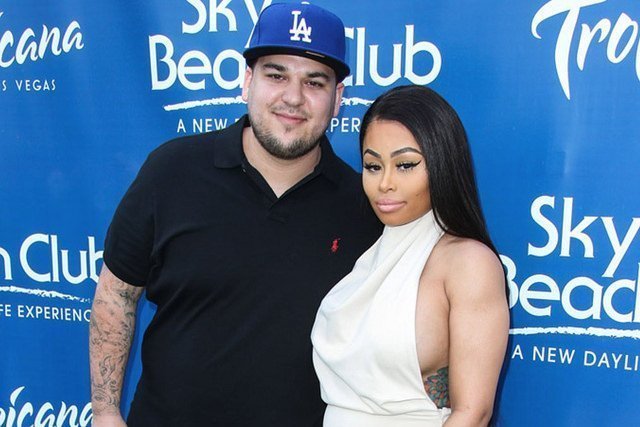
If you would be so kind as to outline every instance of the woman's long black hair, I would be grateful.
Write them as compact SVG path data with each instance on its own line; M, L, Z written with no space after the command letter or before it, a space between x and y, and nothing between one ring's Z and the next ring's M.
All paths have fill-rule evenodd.
M395 87L377 98L367 111L361 124L360 141L360 150L361 154L368 127L373 121L380 120L398 122L410 131L418 144L426 161L432 207L437 223L449 233L455 236L474 239L483 243L499 256L489 236L479 200L473 164L465 130L455 110L436 92L423 86L412 85Z

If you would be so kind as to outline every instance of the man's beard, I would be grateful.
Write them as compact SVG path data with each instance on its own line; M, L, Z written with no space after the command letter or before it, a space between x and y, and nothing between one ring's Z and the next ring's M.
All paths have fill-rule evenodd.
M268 153L277 158L283 160L292 160L297 159L305 155L319 145L321 135L315 138L313 136L308 139L301 138L291 141L291 144L286 145L270 131L264 128L261 123L253 120L249 117L250 123L254 134L259 143Z

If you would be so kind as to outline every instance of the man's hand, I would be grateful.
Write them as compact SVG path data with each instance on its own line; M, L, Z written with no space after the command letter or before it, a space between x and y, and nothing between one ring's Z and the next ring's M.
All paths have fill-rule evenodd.
M114 415L104 414L106 415L93 416L92 425L94 427L126 427L126 423L120 415L121 414Z

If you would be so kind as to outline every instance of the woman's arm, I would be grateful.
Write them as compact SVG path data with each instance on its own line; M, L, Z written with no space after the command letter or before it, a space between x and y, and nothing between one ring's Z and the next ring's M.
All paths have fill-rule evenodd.
M444 426L450 427L459 426L487 426L492 414L497 384L507 345L509 324L509 311L505 291L504 274L500 261L492 251L481 243L468 239L454 239L447 251L448 266L444 284L446 293L450 303L449 326L450 343L449 354L449 389L452 413Z

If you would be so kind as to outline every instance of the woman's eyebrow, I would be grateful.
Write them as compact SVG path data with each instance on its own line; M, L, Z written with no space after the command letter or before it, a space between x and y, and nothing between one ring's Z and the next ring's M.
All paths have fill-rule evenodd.
M405 147L394 151L391 153L391 157L393 157L409 152L413 152L422 155L422 153L418 150L412 147Z
M364 150L363 155L368 153L369 154L377 158L381 159L382 157L380 154L368 148Z

